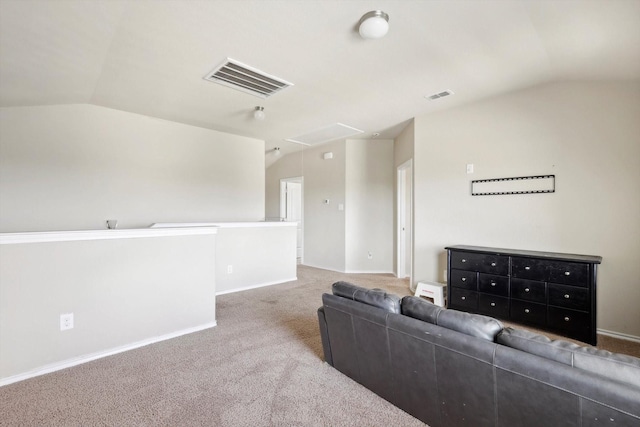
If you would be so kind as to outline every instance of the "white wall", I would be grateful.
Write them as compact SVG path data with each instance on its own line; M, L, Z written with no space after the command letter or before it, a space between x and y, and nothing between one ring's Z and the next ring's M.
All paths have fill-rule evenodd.
M640 110L640 81L622 82L580 82L548 84L493 98L467 106L415 118L415 268L414 280L442 280L446 264L445 245L460 244L564 252L603 256L603 261L598 271L598 328L640 338L640 262ZM556 192L552 194L490 196L470 196L470 180L533 175L556 174ZM467 176L465 168L466 163L475 164L475 173Z
M343 140L312 147L305 147L303 151L285 156L270 166L266 173L266 217L279 216L279 179L304 175L304 264L335 271L392 273L393 269L393 207L394 181L393 174L394 142L390 140ZM323 153L333 152L333 158L324 160ZM367 258L370 251L373 255L372 259ZM328 198L329 204L323 203Z
M130 230L103 230L94 234L103 233L97 240L54 241L0 245L0 384L8 383L117 352L215 325L215 258L216 234L161 236L162 230L138 230L138 237L127 237ZM74 329L60 331L59 318L62 313L74 313ZM112 238L113 234L125 237Z
M393 156L394 147L393 140L346 140L346 202L345 267L347 272L367 272L392 273L393 269L394 237L393 220L394 214L393 209L394 179Z
M321 145L317 147L305 148L303 164L304 180L304 264L311 266L337 271L345 271L345 212L338 209L339 204L345 204L345 178L346 156L345 140ZM322 154L326 152L333 152L333 158L325 161ZM324 204L324 199L329 199L329 204Z
M216 293L221 294L297 280L296 251L296 240L297 226L292 223L262 223L257 226L249 224L245 226L229 226L221 225L217 233L216 270ZM231 274L227 268L232 265Z
M0 108L0 232L85 229L102 229L106 219L118 219L120 227L143 227L155 222L251 221L263 219L264 212L264 141L252 139L91 105L58 105L56 106Z

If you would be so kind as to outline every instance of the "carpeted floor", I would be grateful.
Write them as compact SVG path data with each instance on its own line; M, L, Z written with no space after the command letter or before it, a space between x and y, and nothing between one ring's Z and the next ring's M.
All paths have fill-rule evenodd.
M258 289L219 296L217 300L217 327L123 353L0 388L0 426L385 426L389 425L424 426L420 422L335 370L323 362L316 311L321 304L321 293L330 291L331 284L338 280L347 280L365 287L380 287L400 295L409 295L408 281L397 279L390 275L360 274L344 274L300 266L297 281ZM629 354L640 355L640 343L636 345Z

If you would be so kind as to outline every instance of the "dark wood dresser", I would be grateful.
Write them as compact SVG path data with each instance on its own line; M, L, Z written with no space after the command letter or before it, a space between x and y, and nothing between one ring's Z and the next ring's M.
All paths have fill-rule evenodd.
M532 326L595 345L597 344L596 321L596 270L602 259L598 256L568 254L459 245L448 247L447 286L448 308L477 313Z

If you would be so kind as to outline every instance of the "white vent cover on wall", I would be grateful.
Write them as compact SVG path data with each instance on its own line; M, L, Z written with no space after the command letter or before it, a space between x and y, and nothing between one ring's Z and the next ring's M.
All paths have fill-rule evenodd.
M446 90L432 95L424 96L429 100L435 100L444 97L454 94L454 92L450 90Z
M263 98L269 97L276 93L293 85L293 84L277 77L268 74L228 57L224 62L204 77L205 80L214 82Z
M307 145L313 145L344 138L358 134L363 133L363 131L340 123L336 123L317 130L291 138L286 139L286 141Z

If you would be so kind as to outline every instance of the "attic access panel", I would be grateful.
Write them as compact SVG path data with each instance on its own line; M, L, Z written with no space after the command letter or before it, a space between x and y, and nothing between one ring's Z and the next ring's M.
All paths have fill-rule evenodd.
M356 128L339 123L336 123L317 130L291 138L287 138L286 141L310 146L348 137L365 132Z
M228 58L225 61L205 76L203 79L216 83L254 95L263 98L268 98L276 93L293 85L285 80L266 73L235 60Z
M503 195L524 194L555 193L555 175L541 175L539 176L532 176L490 179L482 180L475 180L471 182L471 196L488 195Z

